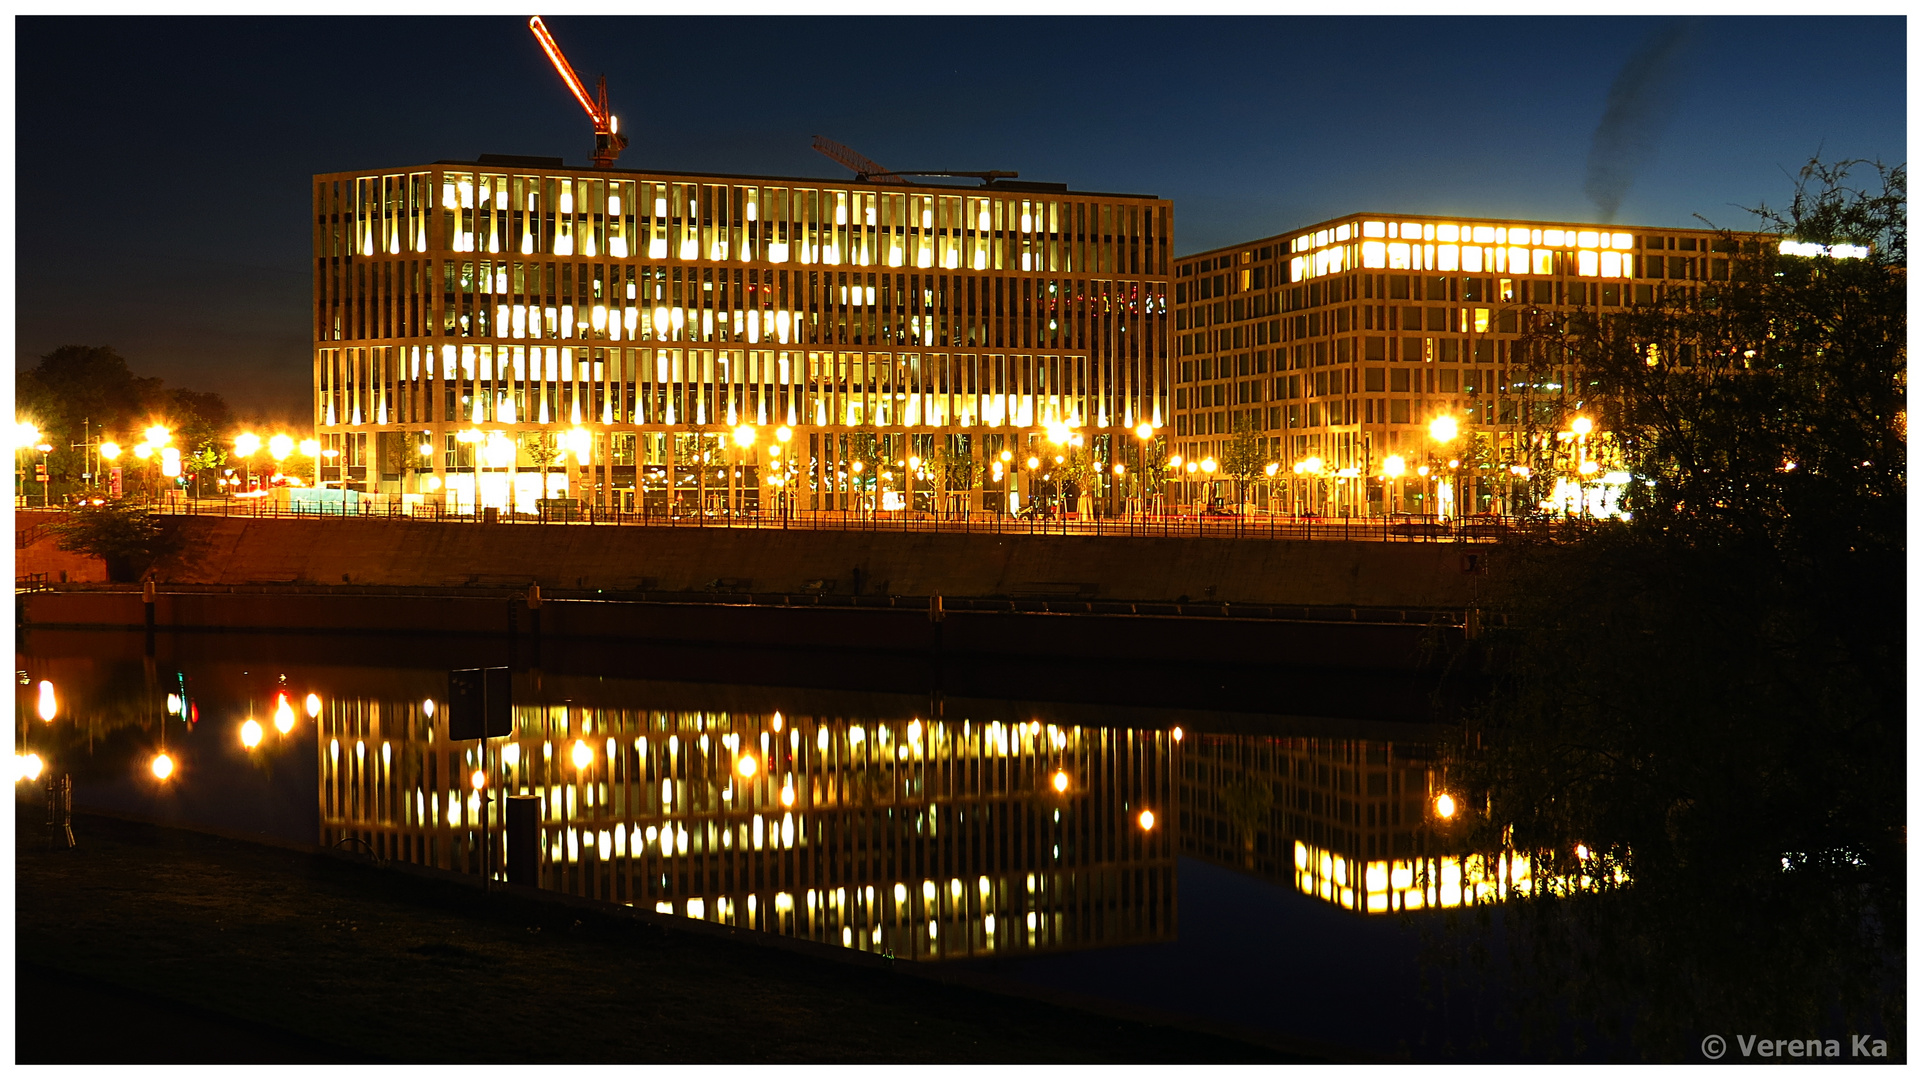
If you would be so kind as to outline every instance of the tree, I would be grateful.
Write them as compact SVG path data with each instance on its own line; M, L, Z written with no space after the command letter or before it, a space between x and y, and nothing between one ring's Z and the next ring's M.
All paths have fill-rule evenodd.
M877 494L883 457L881 438L873 426L864 426L849 433L846 438L850 486L856 496L857 506L870 510L878 508Z
M161 520L152 507L123 500L113 500L99 506L82 506L53 527L60 549L83 553L102 559L106 564L110 580L120 582L136 581L156 560L178 549L179 539Z
M942 504L945 508L949 494L953 491L971 492L976 478L977 464L970 452L955 445L961 440L965 440L969 436L946 436L938 438L931 459L932 470L940 484Z
M1796 242L1866 246L1863 259L1783 254L1777 241L1726 234L1711 249L1729 260L1727 278L1690 285L1621 312L1577 314L1529 338L1545 364L1570 355L1588 379L1575 403L1611 436L1629 474L1629 520L1585 525L1563 540L1520 547L1491 600L1508 621L1457 662L1454 688L1468 724L1453 767L1486 815L1475 820L1474 844L1537 852L1536 881L1583 873L1599 895L1526 904L1508 921L1511 947L1548 1010L1570 1002L1654 1054L1671 1055L1707 1030L1903 1030L1904 883L1905 610L1888 596L1905 578L1905 170L1872 165L1878 184L1854 188L1847 180L1863 163L1809 164L1786 211L1755 210L1767 230Z
M1224 451L1221 465L1224 473L1234 479L1236 487L1236 508L1246 504L1245 494L1247 485L1263 474L1266 458L1264 441L1257 433L1249 413L1243 412L1237 420L1232 437Z

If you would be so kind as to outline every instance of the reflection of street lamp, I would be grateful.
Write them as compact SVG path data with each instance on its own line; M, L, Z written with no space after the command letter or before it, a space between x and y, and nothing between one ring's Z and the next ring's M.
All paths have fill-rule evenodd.
M748 457L758 438L758 431L751 424L742 424L733 431L734 441L737 448L736 463L730 474L730 489L738 494L739 510L745 511L746 493L746 472ZM734 499L730 498L730 514L735 512Z
M42 454L42 463L40 470L43 487L43 508L50 506L50 472L48 468L49 455L52 448L51 444L42 442L33 448Z

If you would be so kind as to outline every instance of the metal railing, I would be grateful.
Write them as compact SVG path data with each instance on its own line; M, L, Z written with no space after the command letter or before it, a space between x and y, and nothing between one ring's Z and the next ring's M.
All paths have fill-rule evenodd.
M490 508L451 512L442 503L408 503L395 496L367 496L348 506L284 505L262 500L188 500L172 502L158 508L166 514L276 520L354 519L489 524L521 524L869 532L925 532L966 534L1107 537L1196 537L1234 539L1479 543L1552 535L1563 526L1560 522L1482 515L1452 521L1412 515L1326 518L1267 513L1103 516L1055 515L1013 515L989 511L859 511L853 510L627 511L584 505L574 508L548 506L536 514L509 514Z

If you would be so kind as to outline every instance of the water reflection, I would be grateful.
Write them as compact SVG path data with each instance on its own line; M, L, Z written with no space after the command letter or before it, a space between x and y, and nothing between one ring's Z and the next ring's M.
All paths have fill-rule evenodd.
M448 742L446 709L432 716L427 702L332 697L320 716L322 842L354 837L385 857L479 873L482 801L471 774L484 772L487 790L540 800L540 884L548 889L907 958L954 958L1163 940L1174 934L1176 834L1143 812L1172 805L1174 741L1168 731L990 720L547 704L515 706L515 731L481 759L474 744ZM492 834L502 834L497 803L489 814ZM531 678L520 676L516 697L529 695Z
M319 666L290 673L254 663L21 657L22 748L52 769L82 774L79 801L196 823L256 828L306 812L301 837L464 873L482 873L482 801L486 800L494 877L505 876L504 797L539 801L539 885L575 895L911 959L968 959L1172 940L1178 935L1176 857L1189 856L1278 884L1361 916L1412 912L1503 900L1535 885L1526 853L1467 851L1458 824L1437 811L1450 783L1431 739L1209 731L1207 714L1184 714L1187 732L1162 713L1030 703L955 702L924 716L897 697L822 691L745 690L525 672L515 674L514 733L479 755L476 743L449 741L444 670ZM55 723L34 720L49 692L60 702Z

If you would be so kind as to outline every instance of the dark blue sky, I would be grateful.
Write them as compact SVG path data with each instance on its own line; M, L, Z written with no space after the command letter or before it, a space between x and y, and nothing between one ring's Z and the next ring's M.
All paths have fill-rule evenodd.
M1601 216L1587 188L1592 142L1625 64L1644 75L1616 105L1617 221L1656 225L1747 223L1738 206L1787 200L1791 173L1812 155L1906 161L1905 23L1900 19L1399 18L902 18L553 18L548 25L587 81L603 71L631 144L622 166L829 177L848 175L809 148L812 134L828 135L893 168L1007 169L1086 190L1153 193L1174 200L1177 249L1199 251L1361 209L1587 221ZM518 17L460 19L17 19L18 362L70 342L115 345L139 372L226 394L237 405L304 419L308 379L308 178L315 173L507 152L585 160L591 130Z

